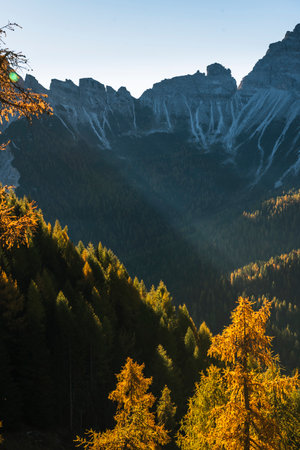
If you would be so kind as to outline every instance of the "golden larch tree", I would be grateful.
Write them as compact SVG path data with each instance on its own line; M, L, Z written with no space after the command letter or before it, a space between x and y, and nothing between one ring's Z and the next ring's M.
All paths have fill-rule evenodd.
M117 410L114 417L116 424L114 429L99 433L92 430L87 432L87 438L83 438L77 437L76 442L77 446L82 446L86 449L99 450L104 449L108 450L135 449L146 450L159 448L157 446L167 444L169 440L168 434L163 425L157 425L155 422L155 415L150 410L155 401L155 397L147 391L152 382L152 378L145 378L143 374L144 364L140 365L128 357L126 363L119 374L116 375L118 383L115 390L109 394L109 398L117 403Z
M214 386L207 399L201 391L202 404L206 405L207 414L199 425L191 419L195 413L192 408L197 404L192 401L187 415L183 421L178 440L181 448L198 448L238 450L262 449L266 450L299 448L289 443L293 430L287 429L286 424L290 401L299 384L298 374L292 377L281 376L278 364L278 358L273 356L271 350L272 337L266 336L266 324L270 314L271 302L265 299L261 308L257 312L253 308L253 303L247 298L239 297L238 305L231 315L232 323L224 329L223 333L212 338L212 342L208 354L219 359L225 363L225 369L210 369L207 376L202 376L201 387ZM295 427L299 427L299 422L296 416L294 421L294 434L297 434ZM217 394L217 387L222 385L223 397ZM187 446L192 438L196 444ZM209 398L213 400L208 406ZM196 447L200 441L202 446Z
M0 243L2 247L9 249L14 245L27 244L29 243L29 238L36 227L38 220L38 216L36 212L34 202L27 203L23 206L23 210L16 214L16 205L12 203L13 196L12 191L10 194L10 188L0 186Z
M159 400L157 405L156 412L158 423L167 426L168 430L172 430L175 428L176 424L175 418L177 407L173 401L172 403L171 395L171 391L166 384L161 392L161 396Z
M221 369L213 365L208 368L206 376L203 372L199 382L196 383L194 395L189 399L188 406L188 410L181 422L181 426L177 436L177 445L183 450L187 450L212 449L208 443L208 436L213 430L215 424L211 412L217 405L223 405L226 401L226 394L225 383L221 373Z
M33 117L38 117L44 113L52 114L52 109L44 99L48 96L44 94L34 93L29 89L24 88L22 80L17 72L21 71L29 66L26 58L23 54L12 51L5 47L4 39L8 30L12 31L19 25L10 23L7 26L0 28L0 123L2 124L4 120L8 122L16 114L18 118L25 117L29 119ZM5 149L5 144L2 144L1 150Z
M7 26L0 28L0 126L4 121L9 122L13 116L20 118L25 117L29 119L33 117L39 117L42 113L52 114L52 109L45 100L47 96L43 94L34 93L29 89L24 88L22 80L17 72L27 67L27 59L23 54L12 51L5 47L4 39L8 30L12 31L19 25L10 23ZM20 214L16 214L16 206L11 201L12 197L8 192L10 188L4 187L0 185L0 243L2 247L7 248L24 243L28 244L31 233L36 227L38 219L33 202L26 205L26 210L22 210ZM5 150L10 141L0 144L0 150ZM1 434L0 436L0 444L3 440Z
M45 100L46 95L42 94L34 93L29 89L24 88L22 81L17 72L27 67L27 59L23 54L12 51L5 47L4 39L8 30L13 31L17 25L10 23L7 26L0 28L0 125L5 121L9 122L14 115L18 118L25 117L29 119L33 117L38 117L44 113L52 114L52 109ZM9 188L0 186L0 241L1 245L9 248L16 244L23 242L28 243L28 237L30 233L35 227L37 223L37 214L34 212L34 203L28 203L26 210L19 215L15 215L15 206L9 201L10 197L8 194ZM0 150L5 150L8 142L0 145Z

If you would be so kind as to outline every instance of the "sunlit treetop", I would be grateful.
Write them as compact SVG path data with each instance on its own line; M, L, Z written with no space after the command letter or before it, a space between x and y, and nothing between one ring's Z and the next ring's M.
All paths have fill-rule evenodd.
M3 120L8 121L17 114L19 118L24 116L30 119L33 117L39 117L42 113L52 114L52 109L44 99L48 96L44 94L33 93L30 89L24 88L22 78L17 74L28 67L28 62L25 56L21 53L17 53L6 48L4 40L8 31L12 31L19 25L12 23L0 28L0 123L3 123Z
M9 249L14 246L19 246L22 244L28 245L33 232L36 228L38 221L38 217L34 203L34 202L24 204L21 208L21 214L16 214L16 208L13 202L13 192L11 187L3 186L0 185L0 246L3 248Z
M300 382L298 373L291 377L281 375L277 357L272 355L271 344L272 338L266 335L266 328L272 302L264 298L260 309L256 310L254 302L247 298L239 297L237 306L231 315L231 324L226 327L221 334L212 337L208 355L215 357L224 362L224 369L211 366L196 386L196 391L189 403L189 410L183 420L178 436L178 443L182 450L193 450L204 449L219 450L223 449L230 450L298 450L300 442L299 426L300 420L297 403Z

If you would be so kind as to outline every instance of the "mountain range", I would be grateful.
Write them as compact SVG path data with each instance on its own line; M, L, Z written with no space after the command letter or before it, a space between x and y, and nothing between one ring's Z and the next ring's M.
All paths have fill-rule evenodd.
M251 209L256 202L293 187L299 187L300 153L300 23L291 32L287 32L282 41L270 45L266 54L238 86L228 69L217 63L208 66L207 71L163 80L144 92L139 99L134 98L123 86L117 91L91 78L80 79L78 87L70 80L52 80L49 91L40 85L32 75L27 75L24 81L25 87L47 95L55 114L30 124L23 120L14 121L1 133L2 142L10 140L9 150L0 154L0 178L2 183L16 186L18 195L26 195L35 199L43 210L47 220L53 221L57 218L68 227L72 240L101 241L116 252L131 273L136 274L150 284L163 279L175 297L180 297L188 285L197 283L197 289L189 294L192 300L198 298L203 288L203 264L217 271L231 270L250 262L246 257L233 257L220 242L219 235L240 217L245 208ZM272 255L269 250L263 256L268 259ZM283 251L292 251L290 247L283 245Z
M49 90L44 89L31 74L26 76L25 85L34 91L46 93L57 117L75 140L80 136L93 145L106 150L118 149L119 140L128 136L139 139L150 134L162 133L175 134L185 134L186 139L197 146L201 152L219 151L223 153L224 161L235 166L245 174L252 185L266 178L277 187L281 186L289 176L297 176L300 165L298 152L300 143L299 119L300 111L299 95L300 91L300 23L292 32L288 32L282 41L271 44L266 54L243 80L238 88L230 70L217 63L208 66L206 74L198 71L194 74L163 80L144 92L140 98L135 100L123 86L117 91L90 78L81 79L78 87L70 80L63 81L52 80Z

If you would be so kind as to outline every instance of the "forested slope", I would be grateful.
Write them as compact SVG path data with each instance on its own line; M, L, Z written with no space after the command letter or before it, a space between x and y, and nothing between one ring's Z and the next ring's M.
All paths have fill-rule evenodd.
M114 386L114 374L118 372L128 356L145 365L146 376L153 376L152 391L158 399L164 386L168 385L177 408L176 420L178 424L185 411L200 371L206 370L211 361L206 357L212 334L204 323L198 329L185 306L175 307L165 285L161 281L157 287L147 290L143 282L130 277L124 266L114 254L100 243L97 247L79 242L76 248L68 236L67 228L62 229L58 221L52 226L44 221L42 213L37 212L38 225L27 246L7 248L2 245L0 257L1 270L0 287L0 347L2 367L0 375L0 416L4 422L6 431L32 427L39 429L69 430L70 436L91 426L99 430L111 427L114 408L106 398ZM208 277L206 287L194 308L195 318L211 317L214 328L222 327L229 322L229 313L238 295L244 293L259 299L276 297L268 334L275 335L274 348L281 356L282 364L290 371L299 365L299 284L300 250L295 250L265 262L259 261L234 271L228 279ZM273 205L263 223L285 217L282 211L297 206L297 193L276 202L269 201L266 205ZM17 217L22 217L28 209L27 199L20 200L11 192L5 200ZM255 211L254 218L262 215ZM278 219L277 228L283 223Z
M106 398L114 385L114 374L118 372L128 356L145 363L145 373L153 378L153 392L158 398L165 383L170 388L180 418L186 407L186 398L192 393L194 383L200 370L208 366L206 353L210 340L210 330L203 324L198 331L185 306L174 308L170 295L162 281L157 288L147 291L143 282L130 278L125 268L115 255L100 244L96 247L80 243L76 248L68 237L67 229L62 229L57 221L54 227L44 222L42 214L38 213L38 225L28 247L1 248L0 261L1 268L0 289L0 349L1 355L0 388L0 415L6 430L12 427L15 431L21 425L46 429L50 427L65 429L75 432L93 426L100 430L111 425L113 407ZM18 200L13 193L6 200L17 216L22 216L26 210L27 199Z
M283 365L289 369L295 368L300 366L300 338L299 334L300 314L300 249L282 255L270 258L268 261L257 261L234 271L230 276L232 285L236 294L244 293L249 296L253 296L257 298L267 297L274 300L273 305L271 321L269 328L269 333L276 337L274 343L276 351L280 353Z
M225 270L232 270L258 260L266 260L273 256L289 252L294 249L300 248L300 236L299 232L300 218L300 190L294 189L287 192L283 192L275 196L268 195L265 200L261 200L262 193L257 192L258 200L254 201L246 198L240 200L240 205L235 205L235 208L229 209L227 213L219 215L212 224L212 230L210 238L212 242L213 246L220 255L224 254L224 260L218 265Z

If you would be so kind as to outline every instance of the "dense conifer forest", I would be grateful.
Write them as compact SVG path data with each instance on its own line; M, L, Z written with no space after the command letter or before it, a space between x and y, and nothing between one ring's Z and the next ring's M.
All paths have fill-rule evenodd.
M273 300L267 331L274 339L273 350L280 355L281 371L290 375L299 365L299 238L298 229L300 209L299 191L292 190L258 202L245 201L249 210L241 209L242 199L232 205L231 213L212 211L206 222L189 228L190 242L200 242L197 252L189 242L175 237L182 235L162 217L156 218L153 230L153 251L149 257L149 265L142 269L157 276L162 265L167 267L168 280L176 290L175 303L162 280L154 287L134 277L134 271L129 273L115 254L99 242L87 243L86 236L75 246L69 237L67 227L63 228L57 220L53 226L45 221L41 211L33 213L34 221L25 240L7 245L3 232L1 255L1 375L0 417L4 425L4 449L13 450L21 444L33 448L74 448L73 440L78 433L82 437L86 429L100 430L113 429L115 408L108 397L115 387L114 374L120 373L128 357L144 367L145 377L152 377L151 390L156 399L151 411L157 411L155 418L162 417L171 435L166 448L177 448L181 440L177 434L189 416L188 405L204 403L206 398L193 399L195 386L210 386L219 375L208 368L214 360L207 355L213 333L219 333L228 323L238 295L249 296L261 306L267 298ZM14 193L2 191L2 203L18 218L27 217L33 205L25 198L19 200ZM178 260L174 261L162 249L174 251L175 241ZM295 416L299 399L296 395L289 403ZM129 203L136 195L118 187ZM181 266L182 280L174 278L173 268ZM144 201L140 198L132 211L134 216ZM295 435L296 449L300 438L292 427L290 438ZM120 224L126 224L122 218L122 200L120 200ZM142 238L134 235L136 249ZM199 380L201 371L209 377ZM149 206L148 216L151 224L151 206ZM119 235L116 228L112 235Z
M114 407L107 397L115 386L114 374L119 373L128 357L145 366L145 375L153 378L151 391L157 399L162 401L167 394L175 413L165 419L171 426L172 438L167 447L173 448L179 424L187 410L187 399L193 395L195 382L199 380L199 372L206 371L214 360L207 353L213 336L205 322L195 323L185 305L176 307L164 283L147 290L143 281L130 277L124 266L114 254L100 243L96 246L90 244L86 246L81 242L75 247L69 238L67 228L62 228L58 221L52 226L44 221L41 211L32 211L36 222L27 238L27 244L7 246L3 244L1 250L1 376L0 415L5 427L4 437L8 437L4 448L11 449L9 435L15 430L42 430L42 440L55 439L46 435L49 430L63 430L58 439L69 439L89 428L103 430L113 427ZM276 295L269 329L270 335L276 335L275 350L280 352L285 369L291 372L299 363L298 325L299 321L298 276L299 250L274 258L266 262L253 263L235 271L220 283L225 291L227 285L231 286L232 301L226 308L234 307L233 299L240 293L253 296L262 304L265 297L272 298ZM26 198L19 200L11 190L2 196L2 204L18 218L27 217L32 206ZM219 308L219 324L224 320L224 312ZM214 301L218 307L218 298L215 293ZM198 314L201 315L201 302L198 306ZM210 309L207 302L203 309ZM224 321L229 322L229 313Z
M153 376L153 391L158 398L165 385L170 389L180 418L185 409L186 398L191 394L199 372L207 366L207 352L210 342L211 334L204 322L198 329L185 306L176 308L163 282L147 291L143 282L136 279L131 279L125 268L115 255L99 243L96 248L91 244L86 247L80 242L76 248L68 237L67 228L63 229L57 221L54 227L45 223L41 213L37 213L39 221L29 245L1 250L1 360L2 364L1 377L0 415L5 425L6 430L15 429L22 424L31 427L62 429L73 431L91 427L104 428L111 425L113 410L107 397L114 384L113 374L119 371L127 356L145 364L147 374ZM6 200L18 215L29 207L26 199L18 200L12 192Z

